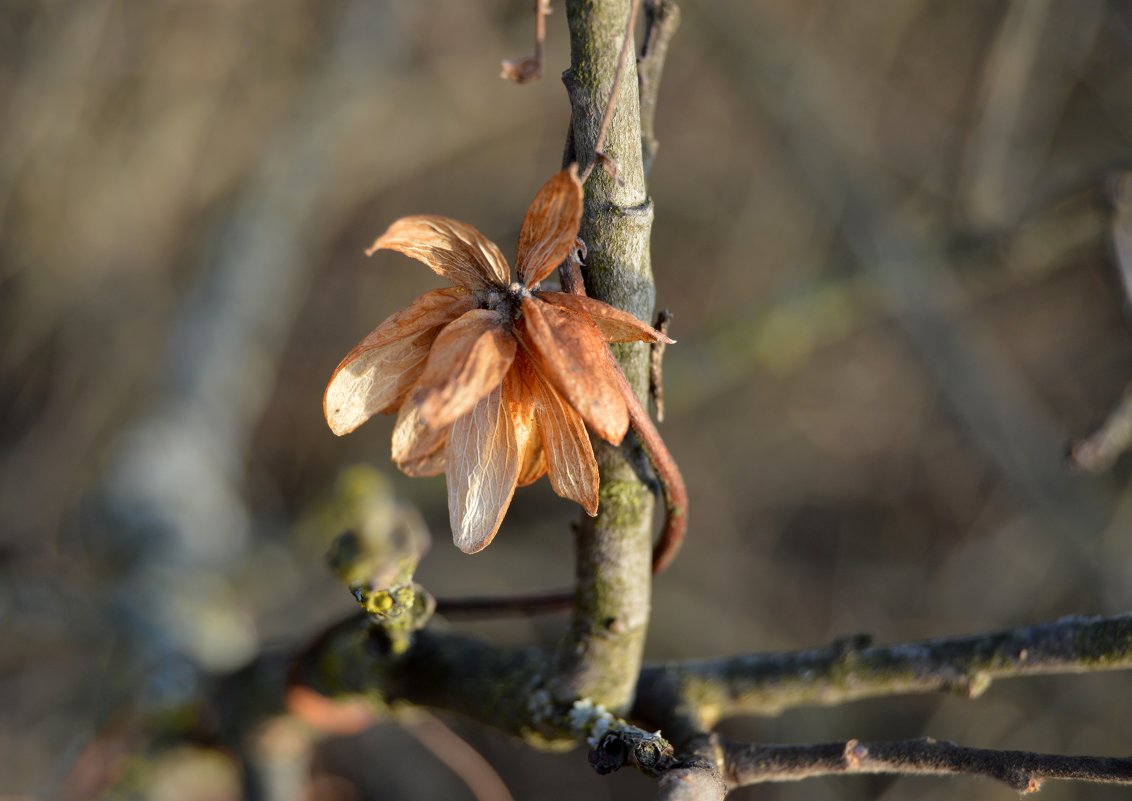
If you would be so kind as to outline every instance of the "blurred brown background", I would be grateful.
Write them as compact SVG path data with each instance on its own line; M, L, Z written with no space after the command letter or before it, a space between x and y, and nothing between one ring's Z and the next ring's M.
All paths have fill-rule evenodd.
M494 546L471 559L449 545L443 479L408 481L388 465L389 418L336 440L321 419L321 389L339 358L372 327L438 279L406 258L361 251L394 217L441 212L473 223L511 254L525 205L559 161L569 110L557 74L569 64L561 3L550 18L546 78L523 88L498 79L499 59L529 53L533 20L526 0L4 0L0 19L0 796L38 799L78 793L74 765L94 735L139 710L174 707L196 693L201 673L234 670L265 649L294 647L352 604L321 562L327 539L355 501L339 470L369 461L386 476L361 494L382 510L396 497L421 509L435 540L418 578L438 595L564 586L571 578L569 523L578 511L541 484L520 492ZM1064 445L1100 423L1132 377L1132 331L1111 229L1122 224L1121 170L1132 161L1132 5L1116 0L682 0L683 24L669 51L657 127L662 146L652 177L657 302L676 314L666 365L668 416L661 427L689 482L692 526L683 556L655 585L651 659L808 647L862 631L892 641L1015 626L1072 613L1112 614L1132 607L1129 462L1096 479L1066 469ZM728 723L730 733L767 742L932 736L980 746L1113 755L1132 754L1132 684L1123 674L1000 682L977 702L932 695ZM300 775L270 798L470 798L462 784L393 723L320 746L309 787ZM454 720L495 765L518 798L650 798L652 782L637 775L593 776L582 753L548 756ZM975 781L849 778L743 790L737 799L1005 799L1014 792ZM176 751L136 779L135 798L236 798L242 792L226 760ZM507 642L555 642L562 619L460 625ZM1049 784L1044 799L1122 799L1126 792Z

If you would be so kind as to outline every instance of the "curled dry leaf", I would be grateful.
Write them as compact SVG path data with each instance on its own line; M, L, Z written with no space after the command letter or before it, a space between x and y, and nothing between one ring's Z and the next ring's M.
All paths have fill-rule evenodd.
M467 553L475 553L487 546L497 531L515 490L521 465L521 460L514 427L507 409L501 402L502 388L497 387L468 413L453 424L446 452L450 522L456 546Z
M523 301L523 324L519 329L519 337L539 374L559 393L564 396L592 430L607 441L619 445L628 428L628 411L606 352L605 341L594 323L584 315L573 312L533 299Z
M585 426L615 445L622 440L630 423L620 380L606 342L671 340L629 314L592 299L538 290L538 286L575 248L584 197L575 167L554 175L538 192L522 223L517 256L520 283L510 283L509 268L498 248L471 225L439 216L404 217L393 224L368 250L394 249L419 261L457 285L427 293L380 325L348 354L331 377L323 402L327 421L334 433L347 434L375 413L399 412L392 439L392 459L405 474L416 476L446 475L453 538L458 547L471 554L484 548L495 536L515 490L548 474L553 491L580 504L592 516L598 509L598 469Z
M517 270L520 280L528 287L535 287L560 265L575 246L583 208L583 195L575 164L568 169L561 171L542 187L528 208L519 235Z
M542 63L540 59L531 56L518 59L506 59L502 61L501 78L507 79L519 84L524 84L540 78L542 73Z
M391 455L393 460L401 471L413 477L439 475L445 471L445 458L444 453L451 427L429 428L422 419L418 405L413 400L407 400L402 406L393 430Z
M514 359L517 341L501 326L497 310L475 309L465 314L442 330L434 343L423 372L418 381L415 396L422 420L430 427L443 428L468 412L478 401L499 385Z
M587 296L557 292L540 292L539 297L546 302L588 317L597 327L607 342L629 342L633 341L660 342L667 344L676 343L662 332L645 323L628 313Z
M597 515L599 479L597 464L581 418L563 399L544 382L533 381L535 414L552 486L557 495L576 501L591 516Z
M470 225L446 217L425 215L400 218L366 251L366 255L373 255L377 250L388 249L398 251L425 264L436 273L458 285L470 289L484 289L507 282L509 272L506 261L497 246Z
M324 414L332 431L339 436L352 431L376 413L388 413L398 408L403 397L414 384L422 371L437 331L471 309L474 301L470 293L458 286L427 292L402 311L390 316L347 354L332 375L324 394Z

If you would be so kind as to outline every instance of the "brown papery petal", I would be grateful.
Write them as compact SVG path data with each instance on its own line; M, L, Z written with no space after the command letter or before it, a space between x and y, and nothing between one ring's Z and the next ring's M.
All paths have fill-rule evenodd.
M334 371L324 393L324 414L332 431L340 436L355 429L375 413L391 412L396 409L421 373L437 330L471 309L474 299L465 289L454 287L430 291L416 299L410 306L388 318L352 349Z
M663 342L667 344L675 344L674 340L628 313L596 299L581 295L547 291L537 293L538 298L552 304L587 316L595 323L607 342L628 342L632 341Z
M447 426L460 416L467 413L480 399L499 386L514 358L517 344L513 335L504 327L497 311L485 309L473 309L442 330L434 342L415 394L422 421L434 429Z
M525 487L537 481L548 472L549 466L546 451L542 443L536 427L527 446L517 483L518 487Z
M381 249L391 249L422 262L435 272L459 285L470 289L501 288L509 285L509 269L506 261L496 245L473 227L465 223L441 216L420 215L400 218L365 252L368 256Z
M450 427L436 429L428 427L421 419L418 406L414 400L410 399L403 403L393 430L391 454L393 460L404 473L414 477L439 475L445 468L445 449L450 433Z
M501 401L502 389L501 385L480 401L470 413L458 419L453 426L447 448L447 481L450 521L455 544L465 553L474 553L486 547L495 536L515 490L521 459L510 414Z
M578 179L576 164L554 175L539 191L527 210L520 232L517 253L517 268L519 280L530 289L543 280L563 262L573 247L578 234L583 208L583 189Z
M579 503L590 516L597 515L599 480L598 468L589 438L581 418L552 387L540 380L536 384L536 420L548 463L549 478L553 489L559 495Z
M519 352L504 381L504 392L503 399L511 416L518 448L521 455L521 465L517 486L528 486L546 473L548 468L546 457L535 421L535 403L534 386L539 380L525 354Z
M614 363L608 354L607 346L596 325L583 315L554 306L537 299L523 299L522 318L516 332L541 377L562 395L596 434L612 444L619 444L627 431L629 420L625 401L621 394Z

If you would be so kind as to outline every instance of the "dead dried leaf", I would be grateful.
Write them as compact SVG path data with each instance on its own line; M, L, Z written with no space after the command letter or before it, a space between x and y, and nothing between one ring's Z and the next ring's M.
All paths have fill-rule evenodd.
M485 397L467 414L461 417L453 424L447 450L447 481L450 521L455 544L465 553L475 553L487 546L495 536L516 487L521 461L511 417L501 400L502 390L501 385Z
M497 246L472 226L443 216L420 215L400 218L365 252L368 256L381 249L394 250L422 262L435 272L456 284L470 289L499 288L509 285L509 266Z
M562 263L575 244L583 211L583 189L578 179L576 165L571 165L568 169L560 171L544 184L530 204L521 227L517 251L517 268L520 281L530 289L543 280Z
M427 426L421 418L418 406L411 398L403 403L393 430L391 455L398 468L407 475L416 477L439 475L445 471L445 449L450 433L450 427L435 429Z
M548 465L549 478L553 489L559 496L578 502L590 517L596 515L598 506L599 474L589 437L581 418L554 389L540 379L536 381L534 391L537 429L541 438Z
M468 312L442 330L434 341L414 396L424 422L434 428L444 427L472 409L478 401L498 386L512 363L517 346L514 336L503 326L498 312L486 309L475 309Z
M519 84L524 84L540 78L542 74L542 64L541 60L531 56L517 59L506 59L502 61L501 78L507 79Z
M504 392L503 399L510 413L522 462L517 486L526 486L536 481L547 472L548 465L536 421L534 386L539 380L525 353L519 352L504 382Z
M659 342L674 344L674 340L628 313L596 299L581 295L547 291L537 293L537 297L546 302L587 316L595 323L607 342L628 342L632 341Z
M627 409L607 346L596 325L583 315L533 299L523 299L521 319L516 327L516 333L529 354L538 374L563 396L595 433L612 444L619 444L627 431L629 421Z
M437 331L472 308L472 296L463 288L453 287L427 292L403 310L389 317L351 350L334 371L324 393L324 414L332 431L339 436L349 433L375 414L395 411L420 375Z

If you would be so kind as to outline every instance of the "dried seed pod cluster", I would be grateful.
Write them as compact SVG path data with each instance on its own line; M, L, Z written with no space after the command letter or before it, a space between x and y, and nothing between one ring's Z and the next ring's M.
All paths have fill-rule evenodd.
M510 282L510 268L498 247L470 225L440 216L411 216L396 221L366 253L392 249L420 261L455 285L426 293L377 327L345 357L331 376L324 398L324 412L331 429L339 436L352 431L376 413L398 413L392 440L392 459L404 473L415 476L446 474L451 525L455 544L469 554L485 548L495 536L515 490L547 474L555 492L580 504L592 516L598 507L598 469L585 427L612 444L620 443L630 423L626 402L606 342L669 341L666 336L629 314L589 297L537 289L574 248L582 213L583 191L574 166L555 175L542 187L527 210L520 232L517 253L518 282Z

